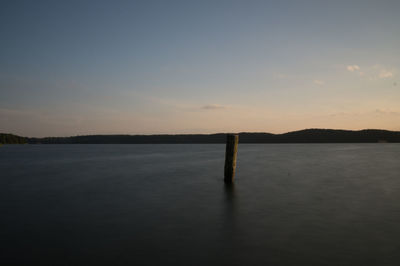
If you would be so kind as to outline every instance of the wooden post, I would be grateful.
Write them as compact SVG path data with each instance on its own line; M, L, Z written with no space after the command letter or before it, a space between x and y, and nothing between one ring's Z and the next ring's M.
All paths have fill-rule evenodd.
M236 164L237 155L238 141L239 138L237 134L228 134L227 137L226 147L225 162L224 175L224 179L225 183L232 183L234 179Z

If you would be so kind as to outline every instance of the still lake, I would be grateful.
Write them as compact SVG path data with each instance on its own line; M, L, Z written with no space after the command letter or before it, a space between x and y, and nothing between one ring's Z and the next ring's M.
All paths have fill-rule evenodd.
M223 174L225 146L221 144L190 144L167 145L3 145L0 150L0 264L7 265L274 265L400 265L400 144L239 144L235 186L226 187L223 182Z

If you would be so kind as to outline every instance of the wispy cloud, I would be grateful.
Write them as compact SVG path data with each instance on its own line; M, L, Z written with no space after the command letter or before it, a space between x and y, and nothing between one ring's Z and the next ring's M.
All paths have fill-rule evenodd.
M313 79L313 83L317 85L321 86L325 85L325 82L321 80L316 80L318 79L314 80Z
M378 115L383 116L391 117L395 116L396 117L400 117L400 112L395 110L387 109L377 109L373 110L358 112L341 112L331 113L326 116L333 117L373 117Z
M193 101L180 99L166 98L151 97L150 99L153 103L157 104L160 108L165 110L165 108L169 109L169 110L173 109L178 110L184 112L198 112L204 110L220 110L230 108L233 106L222 105L220 104L206 104L202 105L198 103Z
M376 109L374 112L375 114L390 115L400 116L400 112L399 111L387 110L380 109Z
M383 79L388 78L389 78L393 77L393 73L390 71L388 71L384 69L382 69L379 74L379 78Z
M348 71L352 72L360 70L360 67L357 65L348 65L347 68Z
M209 104L202 106L201 109L208 110L226 109L227 107L222 105L216 104Z
M346 66L347 71L355 73L362 77L367 78L370 80L374 80L385 79L393 78L395 75L396 70L395 69L386 67L382 65L376 64L377 65L363 67L363 69L357 65L350 65Z

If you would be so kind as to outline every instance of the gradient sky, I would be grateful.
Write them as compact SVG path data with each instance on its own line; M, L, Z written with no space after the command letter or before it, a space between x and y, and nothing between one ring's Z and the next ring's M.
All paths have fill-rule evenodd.
M0 2L0 131L26 136L60 136L94 134L210 133L219 132L259 131L277 133L307 128L329 128L352 129L379 128L400 131L400 1L250 1L150 1L31 1L5 0Z

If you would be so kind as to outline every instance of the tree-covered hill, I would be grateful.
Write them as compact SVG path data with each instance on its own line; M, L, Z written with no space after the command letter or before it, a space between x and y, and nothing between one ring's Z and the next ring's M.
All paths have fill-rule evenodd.
M344 130L320 129L307 129L305 130L295 131L282 134L260 133L246 133L248 132L239 133L239 142L242 143L362 143L395 142L400 143L400 131L374 130L362 130L358 131ZM196 143L226 143L226 133L219 133L217 134L197 134L157 135L93 135L83 136L61 137L33 138L27 138L28 143L37 144L41 143L44 144L173 144Z
M9 134L0 133L0 144L23 144L27 143L27 138L18 136L17 135Z
M213 143L226 143L226 133L210 134L202 134L152 135L95 135L62 137L28 138L10 134L4 134L0 133L0 144L22 144L26 143L33 144L175 144L196 143L200 144ZM242 143L374 143L381 142L400 143L400 131L374 130L362 130L358 131L344 130L320 129L307 129L305 130L295 131L282 134L260 133L246 133L248 132L239 133L239 142Z

